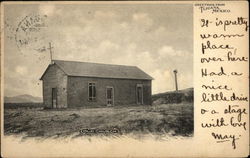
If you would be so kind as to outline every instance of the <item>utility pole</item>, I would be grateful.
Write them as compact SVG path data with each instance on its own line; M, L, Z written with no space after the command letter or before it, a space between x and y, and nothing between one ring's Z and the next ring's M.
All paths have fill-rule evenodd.
M46 49L49 49L50 53L50 56L51 64L53 64L52 53L53 46L52 48L51 43L50 41L49 43L49 47Z
M172 71L174 72L175 78L175 83L176 91L178 91L178 87L177 78L177 70Z

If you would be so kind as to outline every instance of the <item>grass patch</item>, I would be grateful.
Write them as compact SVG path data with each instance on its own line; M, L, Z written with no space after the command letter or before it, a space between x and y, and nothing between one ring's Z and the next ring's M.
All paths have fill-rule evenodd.
M193 132L193 103L182 103L180 104L165 104L150 106L120 106L96 108L82 108L58 110L45 110L37 108L31 108L27 110L25 105L25 108L8 108L4 110L4 133L7 135L20 134L24 134L28 137L59 137L76 135L74 136L91 135L109 135L138 134L150 134L161 135L167 133L176 136L192 136ZM110 132L110 130L115 130L115 132ZM85 132L79 132L85 130Z

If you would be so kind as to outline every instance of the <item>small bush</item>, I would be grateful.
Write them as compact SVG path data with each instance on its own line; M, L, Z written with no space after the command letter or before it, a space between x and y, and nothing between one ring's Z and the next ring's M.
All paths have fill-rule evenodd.
M162 93L153 95L152 97L153 105L166 104L174 104L179 103L186 102L190 103L193 102L193 89L191 88L189 89L183 90L170 92Z
M4 108L7 109L11 109L24 108L28 109L35 108L42 108L44 107L43 103L4 103Z

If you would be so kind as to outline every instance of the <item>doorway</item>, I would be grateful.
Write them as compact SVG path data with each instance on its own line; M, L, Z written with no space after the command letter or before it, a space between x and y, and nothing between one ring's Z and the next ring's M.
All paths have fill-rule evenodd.
M137 104L143 104L143 85L141 84L137 84L136 88L136 92Z
M52 88L52 108L57 108L57 89L56 88Z
M113 106L114 104L114 88L112 87L107 87L106 90L106 96L107 102L107 106Z

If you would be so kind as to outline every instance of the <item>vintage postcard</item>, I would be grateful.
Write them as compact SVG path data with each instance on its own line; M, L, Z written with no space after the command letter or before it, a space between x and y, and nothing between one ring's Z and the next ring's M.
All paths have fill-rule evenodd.
M103 1L65 2L1 2L1 157L8 157L246 157L249 153L249 28L248 5L247 1L161 1Z

